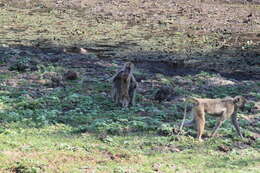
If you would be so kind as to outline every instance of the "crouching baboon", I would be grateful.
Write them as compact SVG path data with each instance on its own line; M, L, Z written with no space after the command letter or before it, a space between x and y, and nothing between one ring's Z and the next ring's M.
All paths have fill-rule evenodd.
M123 107L128 107L129 105L131 106L135 104L135 97L136 91L138 84L134 76L133 77L133 72L134 64L130 62L126 62L128 63L125 63L122 69L121 69L113 76L112 81L112 99L119 105Z
M186 102L191 102L195 104L192 109L193 118L194 119L189 122L184 123L181 124L185 126L190 126L194 124L195 124L197 132L197 137L200 141L204 130L205 124L205 113L212 115L216 117L219 117L219 119L215 126L211 135L212 138L216 133L219 128L225 120L231 117L232 123L234 126L238 134L241 138L243 138L239 125L237 121L237 114L238 108L239 108L243 109L246 102L245 98L241 96L237 96L233 98L216 99L190 98L186 99ZM183 121L184 122L186 113L185 111Z

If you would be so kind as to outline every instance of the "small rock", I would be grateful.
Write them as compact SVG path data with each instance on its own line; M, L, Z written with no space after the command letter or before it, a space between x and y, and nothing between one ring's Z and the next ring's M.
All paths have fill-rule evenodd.
M43 74L43 78L48 79L50 79L58 76L60 75L56 72L47 72Z
M218 145L218 150L223 152L227 152L231 150L230 147L224 145L220 145L219 147Z
M52 78L51 77L51 82L52 82L50 86L51 87L56 88L54 87L64 86L63 81L61 76L57 76Z
M85 49L80 47L74 47L70 48L66 48L63 50L66 54L67 52L70 53L77 53L82 54L86 54L89 52Z
M35 65L33 66L31 66L30 69L32 71L37 71L38 69L39 68Z
M170 148L169 150L172 152L180 152L181 150L177 148Z
M172 92L172 89L171 88L167 86L164 86L160 88L159 89L156 93L154 97L154 99L159 101L160 104L163 100L164 100L168 99L170 96Z
M8 85L6 86L17 87L19 81L18 81L14 79L9 79L5 81L5 84Z
M64 86L63 81L63 79L61 75L56 72L48 72L44 74L43 77L43 78L48 80L48 82L44 84L47 86L55 88L54 87Z
M9 67L10 72L11 71L12 71L16 70L20 72L25 72L27 68L28 70L29 66L26 64L20 63L16 63L12 65Z
M180 76L176 76L173 78L174 84L175 84L183 86L184 85L188 85L193 83L192 80L188 79L184 79L184 78Z
M134 76L137 82L141 82L142 80L146 80L146 76L143 74L135 74Z
M221 77L211 77L209 80L208 78L207 85L212 86L222 86L229 85L233 85L236 83L230 80L225 79Z
M58 57L51 57L47 60L53 63L57 62L61 59Z
M244 149L249 147L251 146L244 142L237 142L233 145L236 147L240 149Z
M107 97L109 95L105 92L101 92L100 94L105 97Z
M29 100L33 100L33 98L28 94L22 94L22 96Z
M70 71L68 71L64 74L64 78L68 80L75 80L79 77L78 76L77 72L69 70Z
M43 85L47 85L51 82L50 81L49 79L39 79L41 80L36 80L37 83Z
M83 48L80 48L80 49L79 53L84 54L88 53L87 52L87 50Z

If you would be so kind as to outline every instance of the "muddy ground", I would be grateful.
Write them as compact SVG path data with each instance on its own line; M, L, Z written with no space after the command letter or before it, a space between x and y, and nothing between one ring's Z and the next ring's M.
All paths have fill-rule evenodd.
M32 15L36 14L45 16L49 14L53 11L55 18L57 18L55 25L60 25L61 33L52 38L48 36L54 33L47 28L33 30L29 25L17 26L5 26L2 32L3 36L1 43L11 48L27 52L23 55L49 55L62 57L71 56L79 57L77 55L73 55L63 52L67 48L85 48L87 55L79 55L84 57L90 54L105 61L116 60L131 60L137 63L137 67L145 67L141 64L147 64L151 72L157 72L169 75L194 73L202 70L210 72L219 73L225 77L232 78L237 80L256 79L260 79L259 61L260 53L259 47L260 37L259 32L260 28L259 19L260 18L259 7L253 3L236 3L221 1L189 1L185 2L179 1L126 1L113 0L109 1L57 1L56 5L50 1L46 2L31 1L24 6L28 6L27 10L19 10L26 15ZM97 28L97 36L95 39L93 33L84 33L84 27L93 28ZM72 32L68 32L71 28L66 31L66 25L74 21L79 22ZM11 6L20 5L25 1L13 1L9 2ZM67 8L71 3L82 8L77 7L74 12ZM17 36L14 38L6 38L6 32ZM5 9L9 5L5 1L1 8ZM114 26L115 30L106 25L121 25L120 27ZM31 34L30 38L21 39L27 34ZM3 47L0 49L5 52L9 48ZM117 28L125 31L120 31L116 36ZM104 32L100 25L104 25ZM87 39L88 34L93 34ZM16 9L8 9L14 12Z

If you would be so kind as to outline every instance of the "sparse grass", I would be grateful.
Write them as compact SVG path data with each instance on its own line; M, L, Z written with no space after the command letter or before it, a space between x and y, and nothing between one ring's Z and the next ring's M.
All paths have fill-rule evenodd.
M2 155L0 163L0 170L7 172L16 169L21 169L31 172L54 172L58 170L62 172L81 172L84 170L90 170L98 172L114 172L117 170L128 170L134 172L152 172L157 170L165 172L180 171L191 171L196 169L197 172L203 171L204 172L220 171L229 172L256 172L259 167L258 153L256 149L250 148L242 150L234 148L231 152L225 153L217 151L218 146L225 144L230 144L231 140L213 139L209 140L203 143L199 143L192 138L183 137L176 141L170 137L162 137L155 135L147 135L135 134L127 136L108 136L102 139L93 134L89 133L73 134L73 128L65 125L61 125L50 126L43 128L26 128L18 124L10 124L7 131L2 132L0 136Z

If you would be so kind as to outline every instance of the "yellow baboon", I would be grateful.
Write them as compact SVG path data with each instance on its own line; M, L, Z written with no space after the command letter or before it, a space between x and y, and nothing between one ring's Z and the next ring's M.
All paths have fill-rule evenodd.
M200 141L204 130L205 124L205 113L212 115L216 117L219 117L219 119L215 126L211 135L211 137L215 135L220 126L222 125L225 120L231 117L232 123L234 126L238 134L242 139L243 137L239 125L237 121L237 114L238 108L242 108L243 109L246 102L245 98L241 96L237 96L233 98L216 99L198 98L190 98L186 99L186 102L191 102L196 104L192 107L193 120L185 123L181 125L190 126L194 124L194 122L197 130L197 137ZM183 121L184 122L185 118L185 112Z

